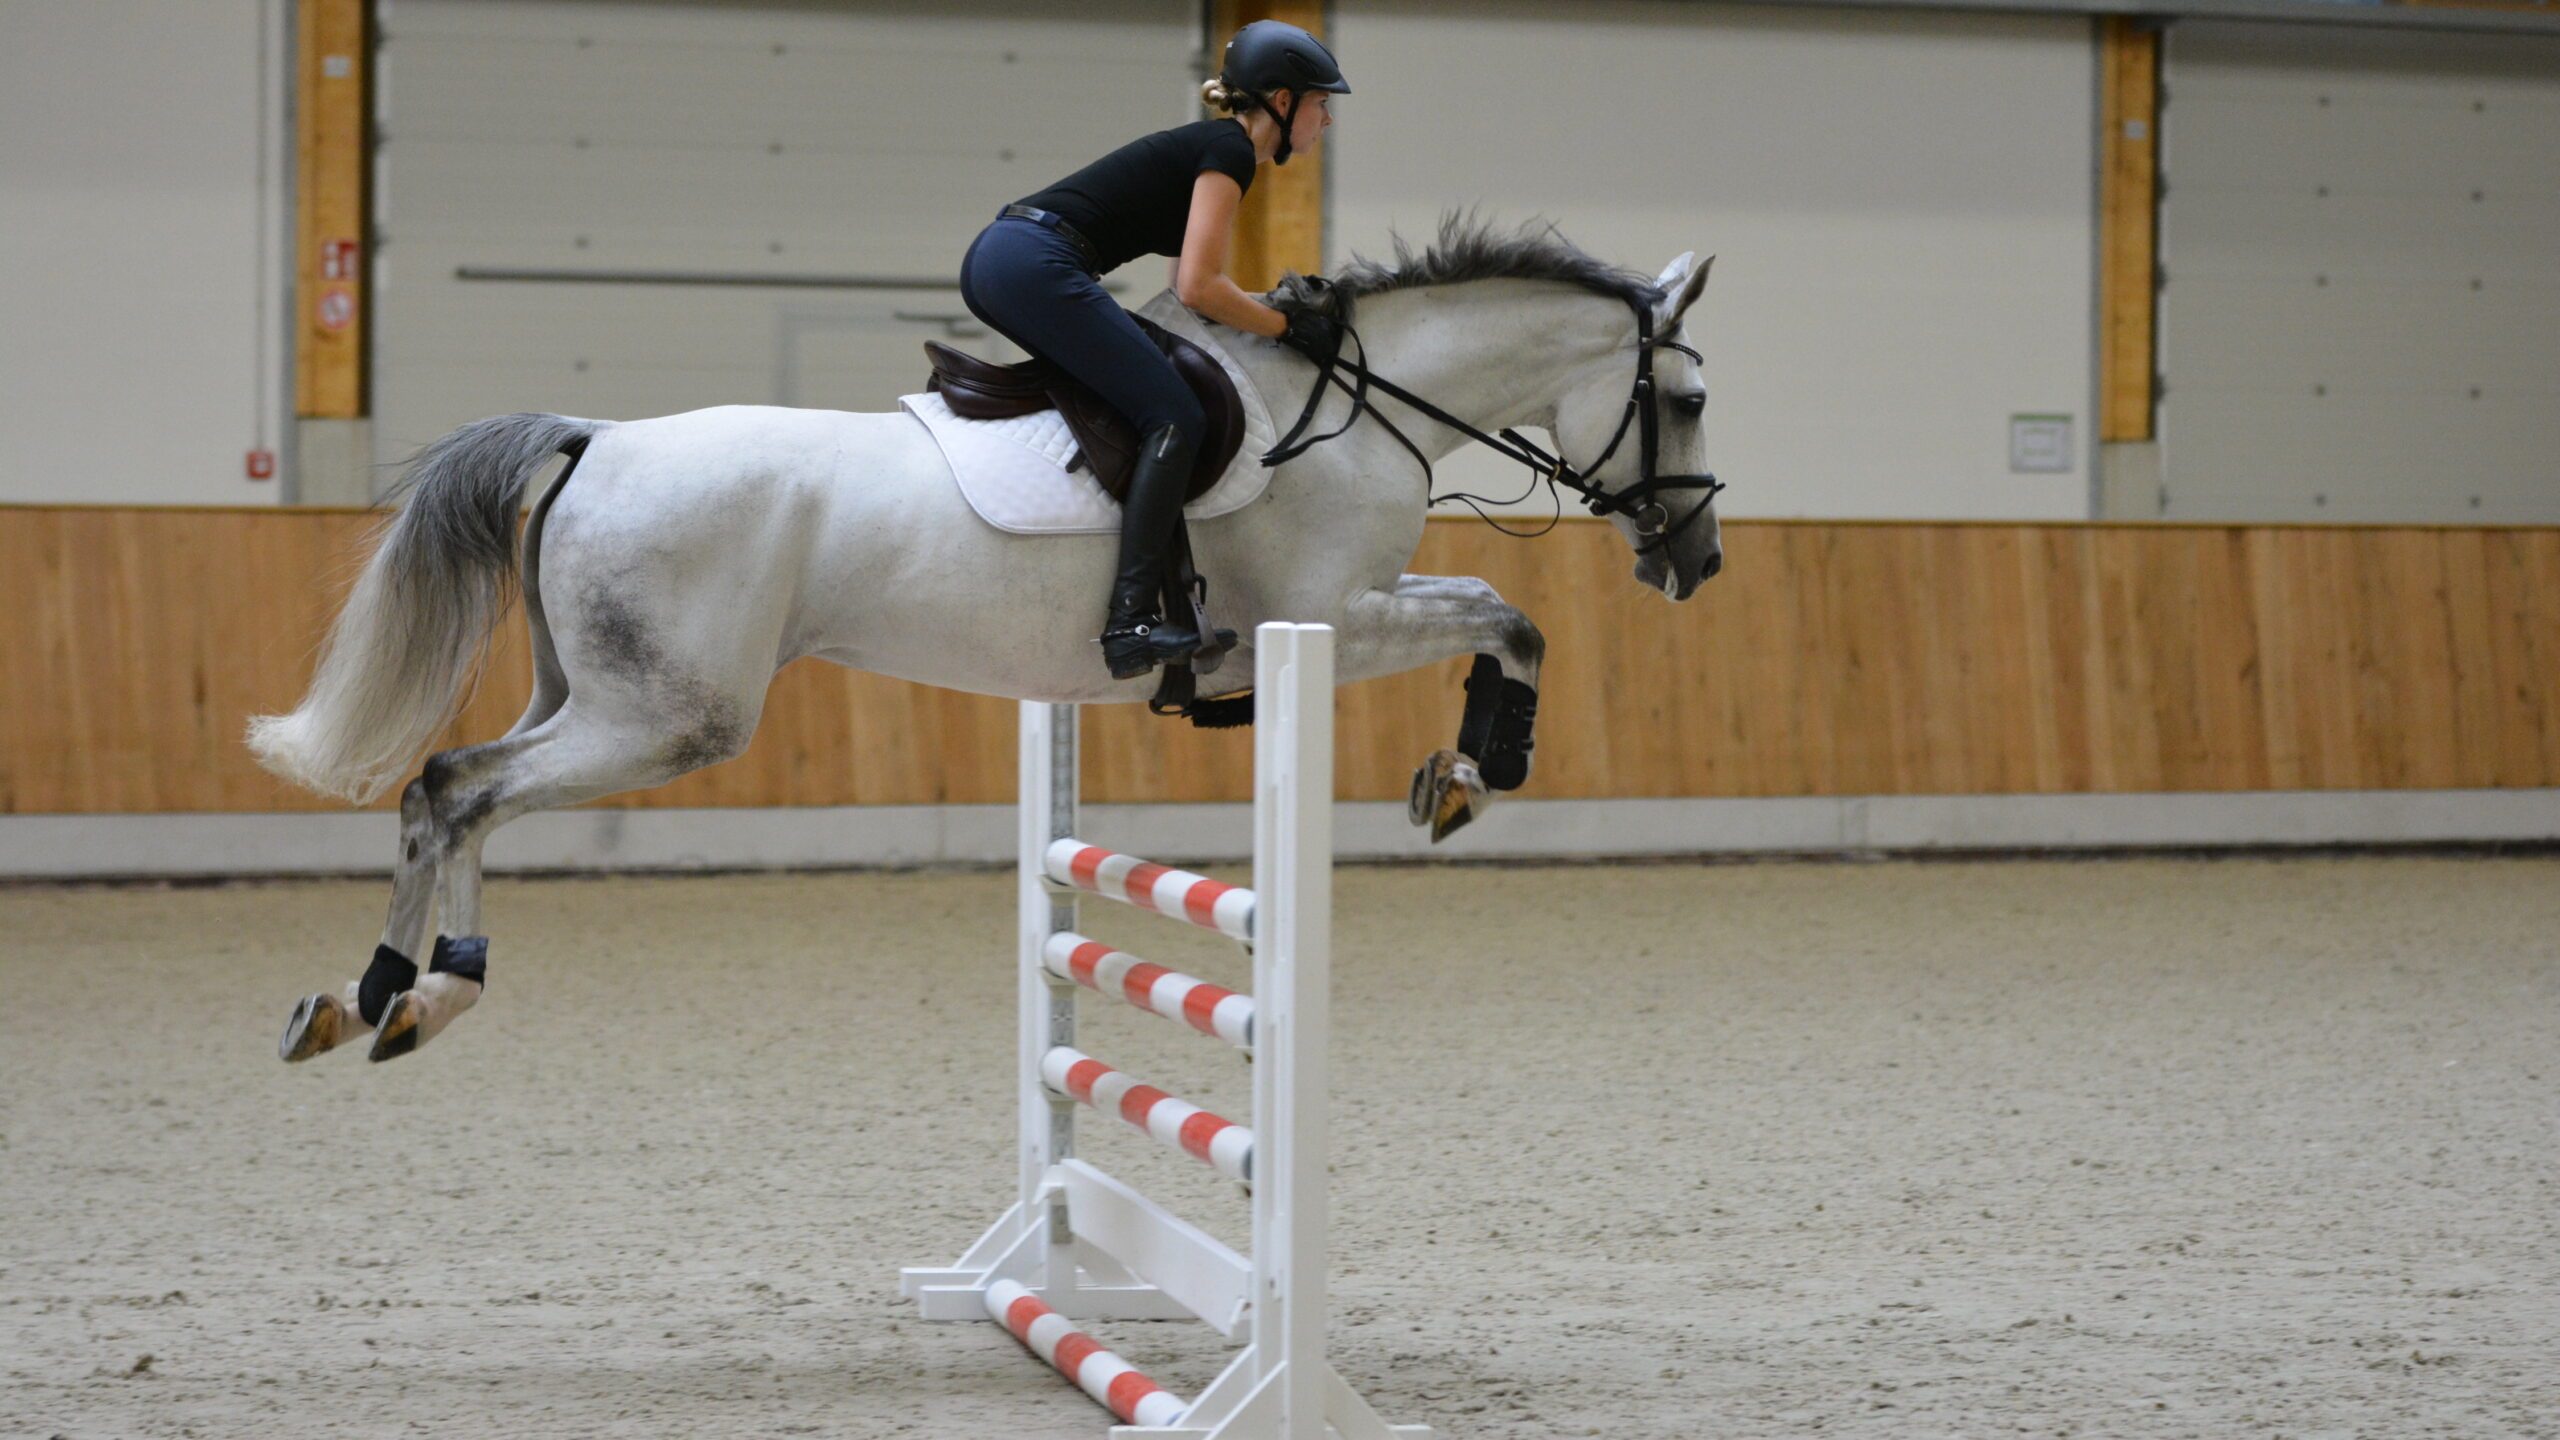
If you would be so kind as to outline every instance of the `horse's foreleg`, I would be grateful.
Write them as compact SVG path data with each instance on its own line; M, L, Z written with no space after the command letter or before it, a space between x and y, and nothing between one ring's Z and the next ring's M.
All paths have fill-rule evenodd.
M1349 607L1342 640L1345 681L1417 668L1459 654L1474 653L1476 663L1466 682L1467 702L1456 747L1433 753L1415 774L1408 813L1414 824L1430 826L1435 843L1469 822L1495 792L1519 788L1529 776L1538 678L1545 643L1533 622L1486 583L1472 577L1401 576L1394 593L1366 592Z

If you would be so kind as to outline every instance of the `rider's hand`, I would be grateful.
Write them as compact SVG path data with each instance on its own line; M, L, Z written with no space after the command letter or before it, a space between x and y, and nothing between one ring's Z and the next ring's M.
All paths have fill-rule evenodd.
M1339 350L1342 332L1340 326L1329 317L1313 310L1294 310L1287 315L1287 330L1279 338L1281 343L1300 352L1321 365L1332 360Z

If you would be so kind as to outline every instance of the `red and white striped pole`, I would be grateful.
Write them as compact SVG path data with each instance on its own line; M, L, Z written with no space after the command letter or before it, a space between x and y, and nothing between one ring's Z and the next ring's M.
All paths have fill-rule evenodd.
M1044 873L1059 883L1211 929L1241 941L1252 941L1255 898L1253 891L1067 838L1055 841L1044 854Z
M1104 994L1117 995L1139 1009L1179 1022L1243 1049L1252 1047L1253 998L1143 960L1069 930L1052 934L1044 945L1044 962L1048 972Z
M1102 1110L1117 1113L1123 1120L1166 1145L1187 1152L1238 1182L1250 1182L1254 1132L1111 1068L1071 1047L1059 1046L1048 1050L1042 1062L1042 1079L1052 1090Z
M1172 1427L1179 1422L1189 1407L1038 1300L1021 1283L997 1279L985 1291L987 1312L1028 1348L1131 1426Z

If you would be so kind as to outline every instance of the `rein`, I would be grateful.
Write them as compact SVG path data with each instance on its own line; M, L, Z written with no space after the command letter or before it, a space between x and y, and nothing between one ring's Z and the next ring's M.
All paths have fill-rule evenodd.
M1704 511L1725 486L1711 474L1657 475L1658 423L1650 365L1656 348L1674 349L1697 361L1700 355L1685 344L1652 336L1652 315L1643 305L1629 302L1636 315L1639 339L1634 384L1615 433L1589 466L1578 469L1508 428L1493 437L1368 369L1364 342L1348 323L1340 326L1345 338L1358 348L1358 359L1346 359L1339 350L1320 365L1317 380L1295 425L1261 461L1266 468L1282 464L1321 442L1346 433L1364 413L1375 416L1423 467L1427 486L1436 479L1430 462L1410 439L1367 399L1372 386L1536 472L1530 484L1571 489L1595 516L1622 515L1633 521L1644 540L1636 547L1639 555L1664 547ZM1590 478L1617 451L1631 423L1639 423L1641 478L1619 492L1607 491ZM1329 385L1343 389L1353 399L1350 417L1335 431L1302 440ZM1546 533L1562 517L1560 496L1557 516L1539 531L1514 531L1498 523L1475 502L1485 497L1455 492L1430 496L1427 504L1465 503L1501 533L1523 539ZM1691 489L1706 492L1676 522L1656 493ZM1336 371L1350 368L1357 383L1346 383Z

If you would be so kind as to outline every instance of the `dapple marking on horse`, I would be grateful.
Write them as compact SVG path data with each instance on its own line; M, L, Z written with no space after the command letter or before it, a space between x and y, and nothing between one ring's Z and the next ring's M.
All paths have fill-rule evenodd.
M744 751L776 670L803 656L942 687L1047 703L1141 703L1156 677L1110 680L1093 646L1114 540L1102 535L1011 536L975 517L926 429L909 415L733 405L623 423L522 413L474 421L428 445L408 466L404 500L338 616L307 695L292 713L252 720L248 742L267 769L316 791L363 803L390 787L455 713L519 565L535 675L528 708L503 738L433 754L400 794L400 844L388 917L367 976L299 1003L279 1048L287 1061L310 1058L372 1029L372 1059L397 1057L432 1038L482 995L481 852L490 832L519 815L660 784ZM1266 618L1335 626L1342 684L1476 654L1483 696L1512 699L1503 723L1472 682L1461 747L1434 753L1416 774L1410 817L1442 837L1528 775L1529 723L1545 643L1534 623L1480 579L1407 574L1428 511L1428 479L1383 425L1368 420L1284 463L1256 504L1196 526L1193 545L1224 622L1247 635ZM1370 369L1476 427L1543 426L1565 458L1597 456L1624 427L1639 304L1658 342L1677 341L1708 272L1685 252L1652 279L1593 260L1548 227L1503 237L1450 216L1420 258L1396 240L1396 266L1355 259L1323 287L1291 274L1270 298L1357 315ZM1635 579L1677 602L1722 564L1713 509L1666 537L1623 514L1608 517L1636 553ZM1667 345L1650 359L1664 469L1700 469L1704 391L1695 362ZM1274 341L1213 332L1279 413L1307 392L1314 367ZM1468 442L1459 432L1374 391L1370 402L1434 460ZM530 479L557 454L571 459L534 505L517 554L513 524ZM1619 447L1590 479L1615 491L1640 482L1634 447ZM1250 661L1203 680L1203 697L1245 689ZM1349 418L1349 399L1334 391L1316 414L1325 430Z

